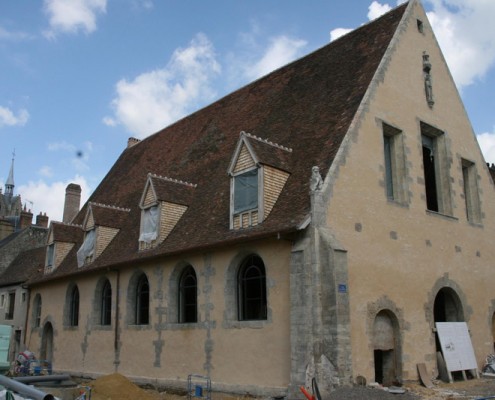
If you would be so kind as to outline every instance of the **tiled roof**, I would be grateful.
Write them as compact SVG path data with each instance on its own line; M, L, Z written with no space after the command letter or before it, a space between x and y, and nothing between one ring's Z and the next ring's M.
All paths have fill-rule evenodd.
M378 19L359 28L324 47L242 88L126 149L115 163L88 201L116 205L130 210L118 234L98 259L90 265L77 269L75 254L70 254L49 278L122 264L133 264L141 259L219 246L239 241L296 231L302 222L306 220L310 211L309 185L312 166L318 166L324 175L328 171L358 108L403 15L406 3ZM230 192L230 180L227 171L242 131L292 149L291 154L279 148L270 157L268 145L249 139L261 157L290 171L290 176L271 213L261 224L247 229L229 230ZM154 174L196 184L186 211L166 240L154 249L139 252L138 246L141 212L139 205L149 172ZM87 205L86 204L73 221L79 224L83 223Z
M74 243L82 243L83 237L83 233L82 226L52 221L50 228L52 230L53 236L54 241Z
M92 202L90 205L92 212L95 225L107 227L120 229L124 224L130 210L114 206L111 206Z
M289 172L290 172L290 158L292 153L292 149L276 144L269 142L260 138L250 135L246 136L246 140L253 150L258 162Z
M170 178L163 177L155 175L149 175L152 184L156 194L157 200L170 202L183 205L188 205L191 203L196 185L192 183L174 180Z
M40 278L43 273L44 264L46 251L46 247L38 247L38 248L27 250L18 255L4 272L0 276L0 287L5 286L20 284L32 279Z

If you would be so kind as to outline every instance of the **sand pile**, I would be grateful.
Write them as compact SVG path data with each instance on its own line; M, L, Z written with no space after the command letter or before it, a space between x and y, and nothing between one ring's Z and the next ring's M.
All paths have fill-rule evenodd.
M157 400L161 398L157 393L147 391L134 384L121 374L116 373L111 375L103 376L87 384L92 387L91 396L92 400Z

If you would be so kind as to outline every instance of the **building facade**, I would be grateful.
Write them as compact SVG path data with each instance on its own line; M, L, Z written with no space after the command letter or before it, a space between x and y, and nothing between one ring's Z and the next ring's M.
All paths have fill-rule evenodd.
M493 349L495 304L493 292L495 215L494 185L454 83L420 1L413 0L307 56L264 77L140 142L133 140L71 223L52 223L49 228L43 274L30 280L32 314L28 314L28 348L53 361L54 369L93 377L118 371L136 380L183 387L189 373L209 376L216 390L299 397L299 386L316 376L322 391L364 379L388 384L418 379L417 364L423 363L433 376L437 371L438 345L435 322L467 322L479 366Z

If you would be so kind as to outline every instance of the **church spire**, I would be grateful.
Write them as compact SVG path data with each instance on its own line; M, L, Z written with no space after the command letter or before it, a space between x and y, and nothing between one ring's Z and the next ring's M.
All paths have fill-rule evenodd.
M14 165L15 149L12 155L12 160L8 178L5 185L5 195L9 196L13 196L14 186Z

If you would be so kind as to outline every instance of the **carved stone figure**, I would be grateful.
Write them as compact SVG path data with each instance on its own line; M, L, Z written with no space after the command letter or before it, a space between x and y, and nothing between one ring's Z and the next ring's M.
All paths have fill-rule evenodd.
M319 167L317 166L313 166L312 169L312 174L310 183L310 187L311 191L317 191L321 190L323 184L323 180L319 171Z

